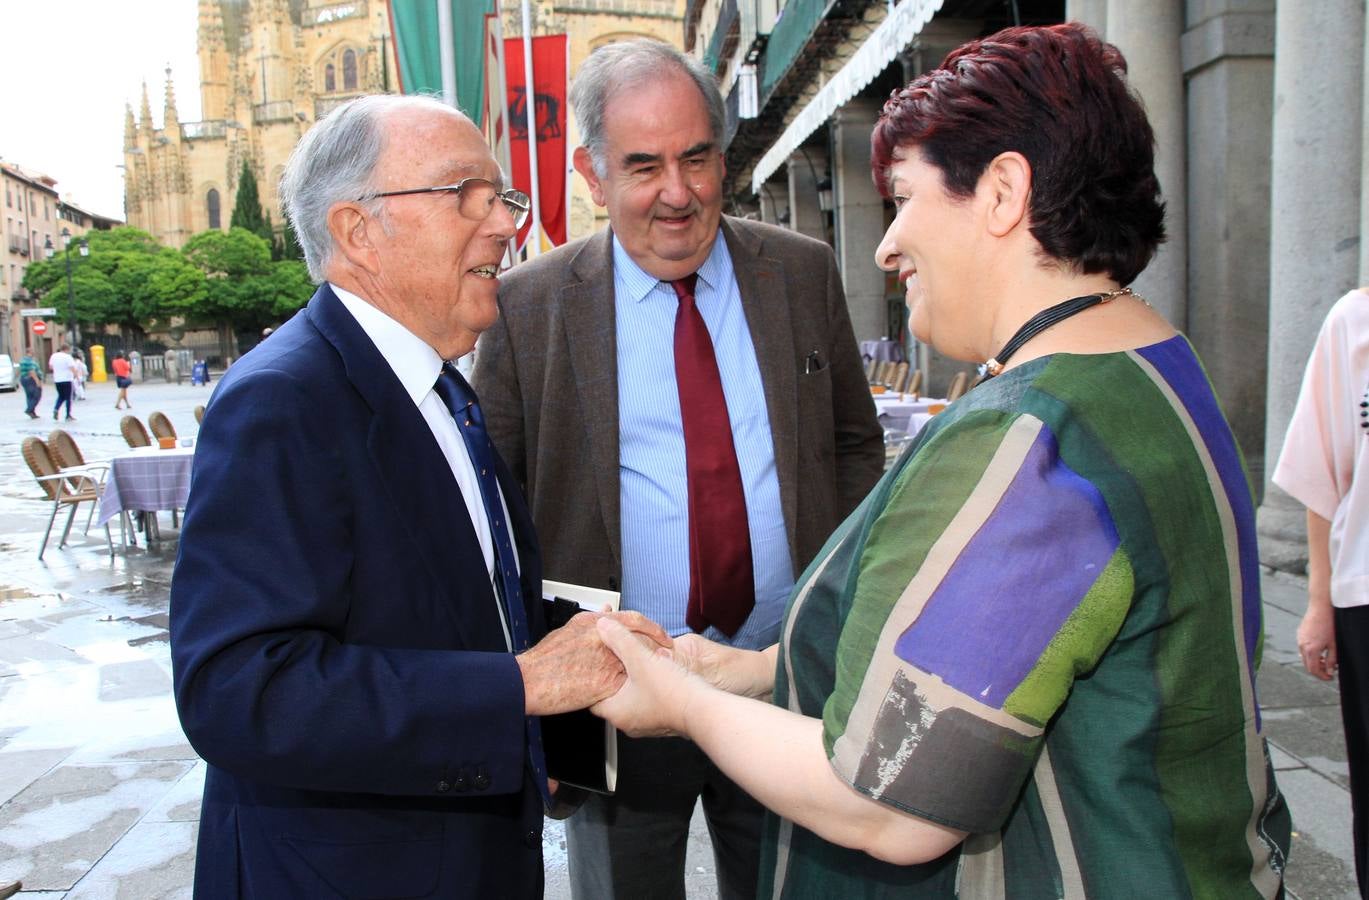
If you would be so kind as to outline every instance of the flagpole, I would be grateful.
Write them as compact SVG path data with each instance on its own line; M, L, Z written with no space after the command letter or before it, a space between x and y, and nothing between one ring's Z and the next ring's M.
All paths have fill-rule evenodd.
M497 75L497 85L490 87L497 90L498 106L500 110L504 133L502 137L495 135L494 148L496 159L506 180L512 180L512 163L510 153L510 135L511 117L508 104L506 65L504 42L502 27L502 12L500 0L493 0L495 51ZM510 241L506 244L505 253L506 267L513 267L519 260L514 241Z
M436 0L438 23L440 61L442 82L442 94L443 102L455 108L458 106L456 80L453 29L450 0Z
M537 149L536 104L530 6L529 0L521 0L522 39L524 55L525 110L531 190L530 194L532 215L527 244L527 257L531 258L540 255L540 237L541 231L539 173Z

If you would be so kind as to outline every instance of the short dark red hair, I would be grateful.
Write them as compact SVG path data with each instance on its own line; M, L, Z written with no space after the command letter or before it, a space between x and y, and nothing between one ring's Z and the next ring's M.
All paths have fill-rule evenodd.
M1126 61L1116 47L1100 40L1093 30L1076 22L1048 27L1013 27L967 44L950 53L941 65L890 95L872 134L872 170L879 190L888 193L888 172L898 154L914 149L941 171L946 192L955 197L971 197L988 164L1003 151L1021 152L1033 169L1028 211L1030 231L1046 254L1087 274L1106 273L1125 286L1149 263L1164 236L1164 206L1154 168L1154 135L1142 106L1125 82Z

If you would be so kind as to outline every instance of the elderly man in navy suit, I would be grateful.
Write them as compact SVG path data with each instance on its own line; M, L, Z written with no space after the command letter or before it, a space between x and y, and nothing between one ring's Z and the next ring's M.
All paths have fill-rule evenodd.
M449 361L467 353L496 318L497 266L529 203L524 195L508 189L478 130L463 115L430 99L373 96L340 106L302 138L281 181L283 200L319 289L306 308L232 368L216 390L203 423L172 590L171 635L177 706L186 735L208 763L195 879L197 897L541 897L543 811L553 789L546 776L538 717L584 707L614 692L623 675L585 614L543 639L539 550L524 499L488 440L477 398ZM665 634L636 614L623 614L630 626L667 644Z

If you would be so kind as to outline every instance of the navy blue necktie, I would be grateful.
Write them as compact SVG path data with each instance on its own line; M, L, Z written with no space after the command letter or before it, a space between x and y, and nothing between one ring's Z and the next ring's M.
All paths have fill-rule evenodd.
M455 367L446 362L434 388L451 413L466 445L479 482L481 495L493 539L495 578L507 617L514 654L522 652L531 647L529 630L510 529L505 517L494 466L494 452L475 393ZM539 719L531 715L526 719L530 762L545 803L550 805Z

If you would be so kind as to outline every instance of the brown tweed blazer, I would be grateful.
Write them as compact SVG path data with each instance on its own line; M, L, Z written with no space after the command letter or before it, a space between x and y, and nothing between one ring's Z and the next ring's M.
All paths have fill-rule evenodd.
M493 442L525 490L543 549L545 577L617 590L621 582L619 426L611 233L606 230L519 265L500 278L500 320L479 338L473 381ZM721 229L729 249L761 373L773 439L782 507L797 577L836 527L881 476L884 459L882 436L850 321L833 253L827 244L775 227L724 216ZM805 360L816 349L824 367L806 375Z

